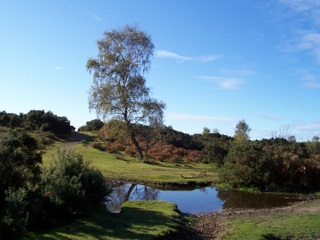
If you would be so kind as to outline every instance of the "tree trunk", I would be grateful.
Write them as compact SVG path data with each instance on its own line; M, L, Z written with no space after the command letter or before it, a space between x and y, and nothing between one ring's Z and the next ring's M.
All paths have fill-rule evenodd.
M134 188L137 184L131 184L130 189L129 187L128 191L125 196L125 201L124 199L125 202L129 201L130 196Z
M141 160L143 160L143 155L142 150L137 140L136 141L135 132L134 134L131 130L130 135L131 139L136 148L138 154L138 158Z
M141 160L143 160L143 155L142 150L136 138L136 136L135 132L134 127L130 122L128 119L127 114L127 108L125 111L124 118L127 128L130 134L131 139L136 148L138 154L138 158Z

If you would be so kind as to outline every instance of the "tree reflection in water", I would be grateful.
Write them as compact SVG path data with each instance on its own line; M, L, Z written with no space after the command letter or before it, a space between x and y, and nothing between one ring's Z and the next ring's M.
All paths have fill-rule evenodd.
M186 213L215 212L225 209L240 209L249 208L253 209L262 208L269 208L285 206L297 201L301 200L299 197L287 194L265 193L260 193L240 191L229 189L220 189L209 187L198 189L192 189L158 190L144 185L140 185L136 183L129 183L118 181L113 181L109 184L113 185L113 192L110 197L110 201L106 203L108 210L115 213L120 211L123 202L131 200L162 200L175 203L181 211Z
M272 193L252 192L241 191L228 189L220 189L217 194L217 197L224 202L223 205L223 209L239 208L242 209L249 208L253 209L270 208L286 206L290 204L302 200L293 195L287 194Z
M113 191L111 195L110 194L110 199L106 204L108 210L115 213L120 211L122 203L131 200L157 200L159 195L160 191L147 186L139 185L135 183L126 184L122 182L116 182L118 183L113 183Z

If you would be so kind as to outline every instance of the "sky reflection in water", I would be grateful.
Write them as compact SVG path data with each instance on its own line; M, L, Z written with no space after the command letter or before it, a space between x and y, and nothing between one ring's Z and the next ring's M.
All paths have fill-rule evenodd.
M185 213L201 213L222 211L224 209L236 208L240 209L249 208L268 208L286 206L301 199L294 196L286 194L260 193L253 193L231 190L220 190L216 188L210 187L192 190L162 190L151 188L152 187L136 184L122 184L114 186L114 191L107 204L107 208L112 212L119 212L122 203L129 200L163 200L177 204L179 210Z

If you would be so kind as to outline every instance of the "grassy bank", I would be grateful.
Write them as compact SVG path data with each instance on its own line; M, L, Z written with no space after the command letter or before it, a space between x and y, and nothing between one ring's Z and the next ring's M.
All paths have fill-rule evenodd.
M320 239L320 199L308 202L303 202L295 205L285 211L255 212L257 213L244 214L234 217L229 218L227 221L228 234L223 238L224 240L243 239L279 239L277 240L286 239Z
M177 209L175 204L173 204L161 201L131 201L123 204L122 209L120 214L113 214L103 211L92 214L89 218L78 219L65 226L51 229L44 232L31 232L28 237L22 238L25 240L29 240L33 239L40 240L51 239L49 240L71 239L80 240L84 239L88 240L105 239L111 240L122 239L172 239L172 237L180 233L182 227L181 216Z
M62 149L72 149L83 156L85 160L91 161L91 166L100 170L107 179L118 179L130 181L134 181L151 184L170 185L187 185L208 184L213 183L218 181L218 176L217 169L212 165L200 163L183 163L179 164L175 163L155 162L145 163L137 159L120 153L118 154L111 154L107 152L98 150L90 147L90 141L94 139L94 136L85 134L83 137L90 140L87 144L83 144L79 139L76 141L57 142L44 153L43 158L44 166L49 164L58 147Z

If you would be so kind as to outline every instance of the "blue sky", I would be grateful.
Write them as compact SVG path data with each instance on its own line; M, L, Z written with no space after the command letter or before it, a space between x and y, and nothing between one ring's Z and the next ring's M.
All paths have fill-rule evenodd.
M165 111L165 124L185 133L201 133L204 127L211 129L218 129L221 134L233 135L236 124L243 119L248 123L252 130L250 134L251 139L269 138L286 129L300 141L306 141L320 135L320 0L314 0L199 0L152 0L91 0L66 1L60 0L33 1L3 0L0 4L0 62L0 110L16 113L27 113L30 109L49 110L60 116L67 116L75 127L83 126L86 121L96 118L95 112L89 112L88 103L88 92L92 82L92 76L86 70L85 65L88 58L97 56L96 41L102 38L104 31L130 24L136 24L150 35L155 46L151 69L146 76L153 97L163 101L168 105Z

